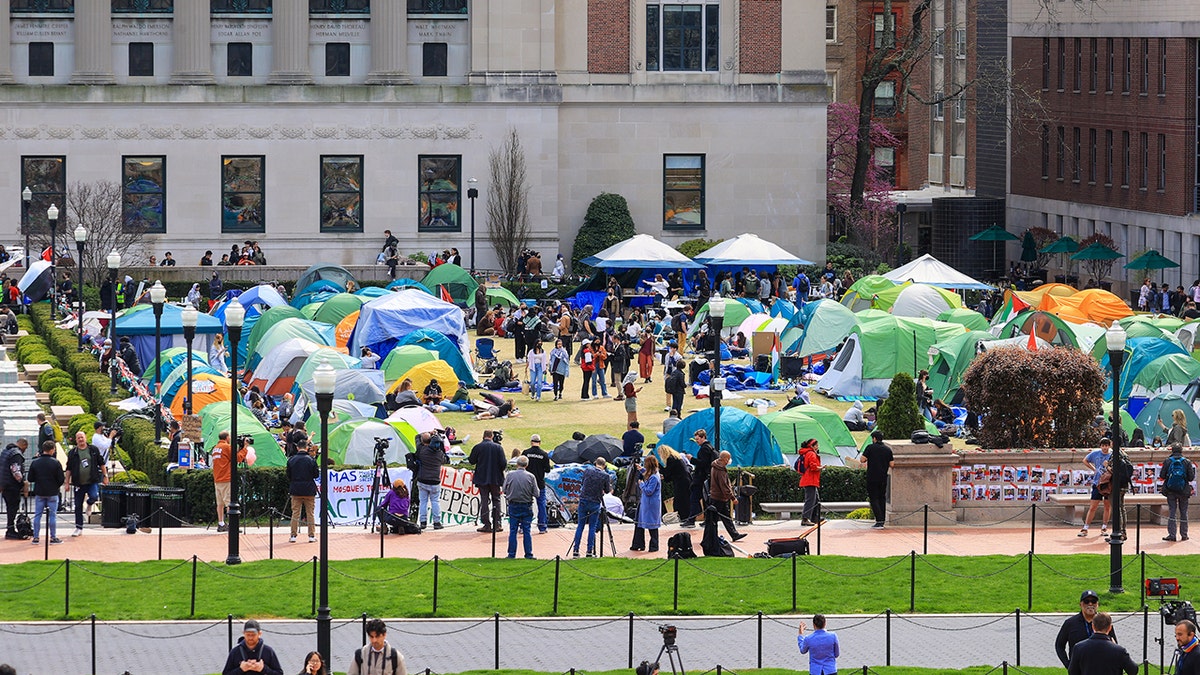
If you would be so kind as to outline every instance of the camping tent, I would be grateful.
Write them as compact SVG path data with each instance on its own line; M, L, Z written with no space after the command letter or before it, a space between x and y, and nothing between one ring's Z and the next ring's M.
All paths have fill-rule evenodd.
M351 353L358 354L363 346L368 346L377 354L388 354L395 345L404 343L403 338L418 330L426 330L442 334L452 342L462 354L464 362L469 363L469 348L462 310L456 306L424 293L400 292L374 299L363 305L350 343Z
M294 376L294 382L305 382L313 379L315 371L321 364L328 364L335 370L356 369L361 367L361 362L359 358L348 355L331 348L321 348L311 353L300 365Z
M352 400L335 398L332 402L330 425L334 425L352 419L364 419L379 418L382 407L378 405L367 404ZM302 395L298 400L293 412L291 419L293 423L300 420L305 420L313 416L319 415L315 401L310 401Z
M974 290L991 290L993 286L976 280L941 262L928 253L882 276L897 283L908 281L936 286L944 288Z
M1037 308L1053 313L1067 320L1079 323L1094 322L1106 327L1112 322L1132 315L1132 310L1115 295L1102 289L1088 289L1070 296L1058 296L1045 294Z
M882 292L895 287L896 283L885 277L878 275L867 275L854 282L842 297L840 303L855 312L872 307L876 295Z
M779 445L765 424L753 415L734 407L723 407L721 411L720 437L722 449L732 453L732 465L741 467L781 465L785 462ZM692 438L698 429L705 429L709 439L715 439L714 409L708 408L695 412L683 419L660 439L660 443L694 456L699 448Z
M961 398L959 391L963 374L970 363L976 356L979 343L996 339L989 333L978 331L970 331L950 338L943 342L936 343L930 348L936 352L929 367L929 377L928 384L933 393L933 397L953 405L958 403Z
M160 399L164 402L170 402L179 390L186 388L187 376L187 364L185 360L169 371L163 370L162 386ZM228 374L219 371L194 356L192 362L192 374L193 380L203 374L217 375L229 380ZM151 380L147 383L152 391L153 373L151 373ZM199 406L194 406L192 410L198 410Z
M895 374L903 372L913 376L928 364L928 349L933 345L967 331L963 326L928 319L891 316L887 318L872 318L854 328L832 364L816 385L819 390L835 396L885 397L891 380Z
M834 351L850 333L857 323L856 316L849 308L831 299L821 299L811 302L805 303L792 318L790 325L781 336L781 344L785 353L802 357Z
M747 233L724 241L696 256L695 261L710 267L748 266L756 269L773 268L779 265L811 265L816 264L791 254L777 244L760 238L756 234Z
M212 404L223 404L228 408L231 395L232 385L230 379L217 373L199 373L192 376L193 412L197 412ZM187 397L186 392L186 387L179 387L170 399L164 398L164 403L169 403L173 415L178 419L182 419L184 412L184 404Z
M437 380L445 395L452 394L457 387L457 376L449 364L441 360L435 360L418 364L406 371L393 383L388 388L389 392L395 391L405 379L411 380L414 392L418 397L423 399L423 392L432 380Z
M750 317L753 312L747 305L739 302L725 301L725 317L723 321L723 333L732 335L732 329ZM709 305L707 301L696 313L688 332L690 337L699 331L701 326L705 325L708 315Z
M487 288L485 293L487 305L491 307L498 305L505 305L509 307L516 307L522 305L517 297L508 289L501 287Z
M343 318L334 328L335 342L335 346L339 348L347 348L360 315L360 311L355 311Z
M771 332L779 334L788 326L788 321L781 318L773 318L767 314L763 313L761 314L753 314L738 325L733 331L735 334L741 332L748 340L752 338L754 333L759 332Z
M1138 414L1135 419L1137 424L1143 431L1148 442L1154 437L1165 438L1167 433L1160 427L1160 423L1168 429L1172 426L1172 415L1175 410L1182 410L1185 416L1188 429L1200 429L1200 418L1192 407L1185 402L1179 395L1171 393L1157 395L1148 402Z
M243 327L242 343L245 347L239 354L239 362L244 364L246 354L252 352L267 331L276 324L286 319L293 318L304 320L304 316L299 310L289 305L272 307L263 312L251 328Z
M854 457L857 453L857 447L838 414L818 406L808 406L824 410L828 415L813 415L796 408L764 414L758 418L767 426L785 454L798 454L800 445L809 438L815 438L818 442L819 454L823 465L843 466L845 456Z
M351 400L367 404L374 404L384 401L386 389L383 379L383 372L376 370L344 369L335 371L334 398ZM297 383L293 388L293 393L297 393L297 389L310 401L315 401L315 387L314 380L310 379Z
M406 453L416 450L412 443L396 428L396 424L390 424L377 420L360 420L345 421L329 430L329 453L336 463L352 465L370 466L374 465L376 438L387 439L390 443L383 454L388 465L401 464Z
M421 281L424 286L437 294L439 286L444 286L456 304L468 305L474 303L474 296L479 286L468 271L459 266L452 263L444 263L431 269Z
M970 309L959 307L945 311L934 318L940 321L959 324L973 331L985 331L989 329L989 324L986 318L978 312Z
M247 381L250 386L259 388L263 393L274 396L282 395L291 389L301 365L312 355L320 350L332 350L332 348L304 338L290 338L278 344L265 354L253 369L252 378L249 370L247 374Z
M269 354L283 343L291 339L304 339L321 345L332 346L333 340L333 327L326 324L299 319L290 318L277 323L266 332L252 350L248 351L246 363L246 369L251 371L256 369L265 356Z
M339 293L324 301L311 318L316 321L335 325L348 315L359 310L366 299L357 295L346 293Z
M459 379L469 386L474 386L476 382L476 375L469 359L460 346L456 345L446 336L432 330L420 329L410 333L397 342L395 346L410 345L415 345L426 349L437 354L438 358L448 363L453 369Z
M393 291L391 290L414 288L424 291L431 295L435 294L432 290L420 282L413 279L401 277L390 282L385 286L386 290Z
M1175 354L1191 357L1176 341L1163 338L1135 338L1127 340L1125 350L1125 361L1120 373L1121 385L1120 397L1124 399L1129 397L1135 382L1144 369L1152 362L1162 357ZM1111 368L1108 354L1106 351L1101 361L1101 367L1109 381L1104 394L1105 399L1112 399Z
M341 266L329 263L318 263L311 266L301 274L296 283L295 288L300 290L297 295L306 291L307 287L318 281L328 281L337 286L343 291L348 287L349 282L355 281L354 275Z
M703 266L680 253L670 246L647 234L638 234L629 239L609 247L581 261L583 264L608 270L631 269L662 270L697 269Z
M403 422L415 429L417 433L440 431L445 427L428 409L421 407L406 407L397 409L384 420L389 423L398 422Z
M1176 354L1163 355L1151 361L1134 376L1133 386L1130 390L1130 396L1151 396L1161 393L1170 393L1181 394L1190 382L1200 376L1200 363L1189 354Z
M394 348L387 354L379 368L384 374L385 381L390 384L396 380L404 373L418 364L438 359L438 355L428 349L415 345L401 345Z
M254 467L282 467L286 465L286 458L279 444L249 409L242 405L238 405L237 410L238 435L248 435L252 437L257 460ZM211 449L217 445L219 432L230 430L230 420L231 416L230 405L209 405L198 411L201 422L201 434L205 447Z
M1082 326L1070 323L1055 315L1042 311L1026 310L1015 315L999 328L993 328L992 333L1002 339L1032 334L1053 346L1069 346L1091 353L1091 343L1081 342L1077 333Z
M152 311L137 311L118 316L116 324L116 335L121 336L128 336L140 362L145 363L152 361L157 355L155 340L155 318ZM165 304L161 318L161 345L163 349L174 347L186 347L182 323L182 308L172 304ZM219 320L207 314L199 313L197 318L196 337L193 343L193 351L207 354L213 335L222 333L222 327Z
M954 292L926 284L909 284L886 289L876 294L873 308L889 311L896 316L919 317L933 319L942 313L961 306L961 300Z

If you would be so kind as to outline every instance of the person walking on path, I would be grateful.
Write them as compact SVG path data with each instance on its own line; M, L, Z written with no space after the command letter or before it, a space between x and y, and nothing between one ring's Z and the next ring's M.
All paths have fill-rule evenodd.
M819 490L822 466L818 453L818 440L810 438L801 445L799 458L796 463L797 470L804 469L800 474L799 486L804 493L804 504L802 518L802 525L807 526L815 525L820 517Z
M1163 480L1161 491L1167 499L1169 510L1169 516L1167 524L1167 535L1162 540L1172 542L1177 541L1176 535L1178 526L1179 540L1188 541L1188 515L1189 501L1193 490L1192 483L1196 477L1196 469L1194 463L1183 456L1183 449L1181 443L1172 443L1170 455L1163 463L1158 474Z
M704 513L703 504L707 497L705 483L710 477L711 467L717 455L713 447L707 440L706 429L697 429L691 439L698 445L698 450L695 456L695 463L691 478L691 487L689 496L690 516L687 521L682 523L683 527L694 527L697 516Z
M884 437L881 431L874 431L871 435L873 442L863 450L862 457L866 464L866 483L870 506L875 520L874 528L883 528L886 520L886 492L889 469L894 466L894 456L890 447L883 442Z
M1200 642L1197 638L1197 626L1193 621L1184 619L1176 624L1174 630L1175 637L1177 641L1175 675L1200 675Z
M1123 672L1127 675L1137 675L1138 667L1125 648L1118 645L1110 635L1112 628L1112 620L1110 614L1098 612L1092 622L1094 632L1086 639L1077 644L1071 656L1068 666L1068 675L1119 675Z
M721 451L716 460L712 461L710 482L711 500L718 516L723 522L732 542L735 542L745 537L746 533L739 533L736 529L731 511L731 503L734 497L734 493L728 476L727 467L731 460L731 454L727 451ZM706 532L708 526L706 521Z
M545 477L550 471L550 457L541 446L541 438L539 434L532 434L530 440L530 447L523 451L522 455L528 459L527 471L533 475L537 482L538 490L536 501L538 509L537 520L539 535L548 532L548 513L546 499Z
M840 647L836 634L826 631L826 617L820 613L813 616L813 631L809 636L805 635L806 625L804 621L799 621L797 642L800 653L809 655L809 671L811 675L836 675L837 671L836 660L840 655Z
M661 500L661 488L662 482L657 459L653 454L644 458L640 471L639 486L641 494L632 544L630 550L637 551L647 550L652 553L659 551L659 530L661 526L662 505ZM646 549L645 534L649 530L649 547ZM630 470L636 470L631 466Z
M251 619L245 622L242 637L230 652L221 675L237 675L247 672L255 672L264 675L283 675L282 667L274 650L261 639L261 629L257 620Z
M89 443L86 433L81 430L76 433L74 447L68 452L66 466L66 485L68 489L74 485L75 529L72 536L78 537L83 534L85 503L87 512L99 500L99 485L108 481L107 468L99 450Z
M355 651L351 664L347 671L348 675L407 675L405 659L401 653L387 642L387 626L381 619L373 619L366 622L366 633L368 637L368 643Z
M643 383L651 383L654 363L654 355L655 339L652 332L648 330L642 333L641 342L638 353L639 374L643 379Z
M230 502L232 465L230 456L231 452L231 447L228 430L222 430L218 436L218 442L210 455L218 521L217 533L227 532L225 520L226 511ZM245 444L237 451L236 461L240 463L245 461L247 454L247 448Z
M28 475L28 481L23 488L24 494L28 497L29 488L32 484L35 497L35 510L33 520L33 544L39 544L41 535L41 520L43 513L48 512L50 543L55 544L63 543L56 537L56 515L58 508L60 491L65 481L63 467L55 456L56 448L54 441L46 441L41 446L41 454L31 462Z
M1097 630L1093 624L1098 612L1099 597L1094 590L1084 590L1080 597L1080 612L1066 619L1062 625L1055 641L1055 648L1058 658L1064 667L1068 667L1076 645L1091 636ZM1114 643L1116 640L1115 631L1110 630L1109 635Z
M304 440L304 445L298 448L298 452L287 460L286 475L289 481L289 492L291 499L290 542L295 543L298 532L300 519L303 514L307 519L308 539L310 543L316 542L315 523L315 497L317 493L316 482L320 476L317 464L312 454L313 448L309 446L308 442Z
M600 512L604 495L612 490L611 477L605 467L607 463L603 457L598 457L592 465L585 468L581 480L581 486L577 511L577 525L572 544L572 557L580 557L579 548L584 527L588 527L586 557L595 557L595 538L600 525Z
M22 437L13 444L8 445L0 455L0 493L2 493L7 519L5 539L20 540L15 528L15 522L25 484L25 471L24 452L29 442Z
M503 532L501 521L500 497L504 480L506 461L503 448L493 440L495 433L491 430L484 430L483 441L473 447L468 460L475 468L473 476L474 485L479 489L480 497L479 517L481 525L476 531L480 532Z
M1090 452L1085 458L1084 462L1088 469L1093 471L1093 476L1091 480L1091 501L1081 531L1077 536L1082 537L1088 536L1088 530L1091 522L1102 501L1104 505L1103 520L1101 526L1101 537L1107 534L1108 523L1111 519L1111 510L1112 506L1111 495L1102 495L1099 489L1100 478L1107 464L1111 458L1111 447L1112 443L1110 439L1102 439L1098 450Z
M517 468L505 476L503 490L507 503L510 530L509 535L507 558L514 559L517 551L518 529L521 533L525 559L533 559L531 528L534 504L539 494L537 479L527 470L530 462L527 456L522 455L517 457Z

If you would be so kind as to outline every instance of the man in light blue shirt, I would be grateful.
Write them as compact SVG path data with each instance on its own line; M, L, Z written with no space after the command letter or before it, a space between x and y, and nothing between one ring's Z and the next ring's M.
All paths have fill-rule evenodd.
M1108 523L1111 519L1111 510L1112 506L1111 495L1102 495L1099 489L1100 477L1111 458L1112 440L1105 438L1100 441L1100 448L1087 454L1083 462L1089 470L1093 471L1093 475L1089 483L1091 487L1091 497L1089 507L1083 522L1082 531L1076 536L1087 537L1090 524L1102 502L1104 506L1101 528L1101 536L1107 535Z
M802 620L799 624L797 641L800 652L809 654L810 662L809 671L811 675L836 675L836 658L841 655L838 640L834 633L825 631L826 619L821 613L813 616L813 631L811 635L805 636L806 624Z

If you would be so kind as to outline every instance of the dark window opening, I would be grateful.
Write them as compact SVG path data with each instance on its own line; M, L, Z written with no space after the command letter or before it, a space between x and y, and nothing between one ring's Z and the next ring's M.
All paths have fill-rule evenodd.
M232 77L247 77L252 76L253 56L253 49L251 43L236 42L227 44L227 76Z
M448 43L423 43L422 48L422 75L428 77L443 77L447 75L448 71Z
M154 75L154 43L142 42L129 43L128 56L128 73L130 77L150 77Z
M329 77L342 77L351 75L350 64L350 47L349 43L326 43L325 48L325 75Z
M31 42L28 47L29 51L29 76L34 77L50 77L54 76L54 43L50 42Z

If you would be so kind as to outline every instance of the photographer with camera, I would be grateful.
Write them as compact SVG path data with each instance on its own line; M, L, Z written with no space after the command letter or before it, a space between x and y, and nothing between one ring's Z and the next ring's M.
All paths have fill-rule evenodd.
M218 519L217 533L222 533L227 531L225 516L230 501L232 468L231 459L231 447L228 430L219 432L217 445L213 449L210 456ZM243 436L239 441L239 449L237 453L236 461L240 463L245 461L251 441L249 436Z
M444 435L427 432L419 435L419 444L415 454L416 469L414 471L414 477L418 491L419 503L419 526L423 531L428 526L427 514L435 530L443 529L440 507L441 467L448 462Z
M484 430L482 441L474 446L467 461L474 466L473 482L480 492L479 516L480 526L478 532L502 532L500 500L507 462L502 446L494 440L498 432L491 430Z
M120 434L120 429L106 427L104 423L98 421L94 423L94 432L91 438L91 444L98 449L105 464L107 466L110 460L110 455L111 449Z

